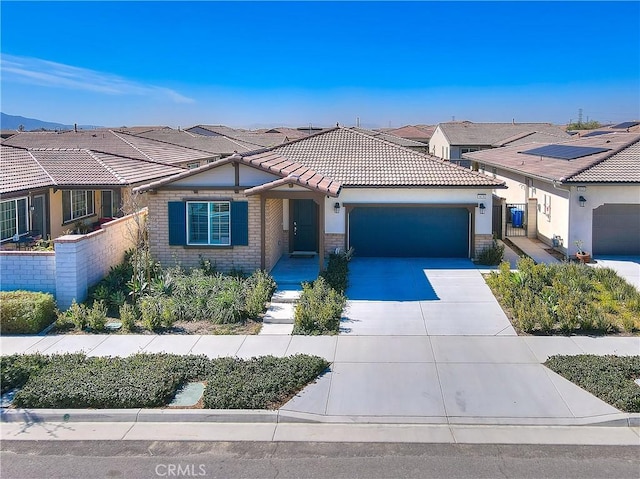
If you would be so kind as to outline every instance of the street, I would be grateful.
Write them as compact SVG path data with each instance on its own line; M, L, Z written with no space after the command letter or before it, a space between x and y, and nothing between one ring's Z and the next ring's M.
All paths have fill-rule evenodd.
M2 441L0 474L3 479L116 478L198 477L205 478L301 478L326 479L427 478L635 478L640 477L640 464L637 447L602 446L531 445L392 444L386 443L230 442L99 441Z

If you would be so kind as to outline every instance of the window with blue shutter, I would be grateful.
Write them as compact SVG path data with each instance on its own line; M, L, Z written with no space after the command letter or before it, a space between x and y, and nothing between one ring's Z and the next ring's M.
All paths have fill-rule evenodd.
M186 245L186 208L184 202L169 202L168 205L169 245Z
M237 201L231 203L231 239L232 245L245 246L249 245L248 220L248 202Z

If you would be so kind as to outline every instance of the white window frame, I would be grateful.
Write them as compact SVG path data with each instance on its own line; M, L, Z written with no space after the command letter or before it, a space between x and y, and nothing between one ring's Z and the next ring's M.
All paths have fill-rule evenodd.
M15 212L15 216L13 219L13 226L11 230L10 235L1 238L2 241L7 241L12 239L16 235L23 235L29 232L29 212L28 208L29 204L28 197L18 197L0 202L3 205L13 203L13 208L9 208ZM24 216L25 220L24 231L20 231L19 217L20 219L18 202L24 202ZM0 227L0 235L2 235L2 230Z
M224 246L231 246L231 201L186 201L187 245ZM206 223L207 238L207 242L192 240L191 206L196 204L207 204L207 225ZM214 210L217 205L226 206L226 211L215 212ZM220 221L226 215L227 219L226 223L218 221L218 225L212 224L216 218L215 214ZM214 234L214 230L217 225L217 235ZM226 227L226 232L222 229ZM215 239L216 236L220 239Z
M67 211L64 211L65 203L63 198L63 224L72 222L95 214L95 194L94 190L62 190L63 197L67 192L69 195L69 206L70 210L68 219L66 216ZM82 214L74 214L74 199L82 194L85 198L85 207Z

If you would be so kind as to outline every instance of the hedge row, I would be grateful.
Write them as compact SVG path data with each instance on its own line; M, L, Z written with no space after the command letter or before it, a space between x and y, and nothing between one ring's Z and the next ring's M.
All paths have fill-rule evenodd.
M640 387L633 381L640 377L640 356L631 356L627 357L586 355L568 356L557 355L549 358L544 364L552 370L572 382L620 410L631 413L640 413Z
M13 355L0 358L0 368L3 393L14 388L20 388L13 401L14 407L31 408L141 408L160 407L168 405L180 387L188 381L206 381L203 403L205 408L257 409L274 408L293 395L323 372L330 363L316 356L298 355L284 358L264 357L245 360L230 358L210 359L205 356L181 356L165 354L139 354L124 358L102 357L88 357L81 353L49 356L37 355Z
M3 334L34 334L41 331L55 320L55 301L52 295L47 293L20 291L9 291L7 292L0 292L0 332Z

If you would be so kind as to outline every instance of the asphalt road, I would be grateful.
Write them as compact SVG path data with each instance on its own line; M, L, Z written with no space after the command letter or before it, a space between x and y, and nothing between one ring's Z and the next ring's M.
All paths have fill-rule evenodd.
M97 478L162 478L191 477L208 478L308 479L447 478L576 478L637 479L640 475L639 447L593 446L406 444L352 443L264 443L248 442L226 443L126 441L90 441L84 442L62 441L2 441L0 473L2 479L27 478L45 479L64 478L92 479Z

